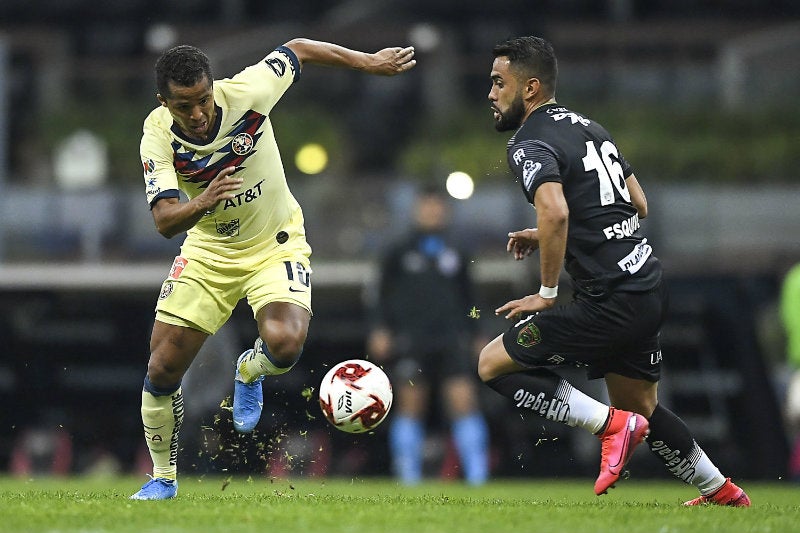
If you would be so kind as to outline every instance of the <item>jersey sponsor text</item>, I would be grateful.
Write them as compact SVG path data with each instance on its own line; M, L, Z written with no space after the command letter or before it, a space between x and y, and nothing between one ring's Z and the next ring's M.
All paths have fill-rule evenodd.
M627 237L631 237L640 227L640 222L638 214L636 214L620 222L616 223L603 229L606 239L613 239L611 238L621 239Z
M619 267L624 271L634 274L640 270L652 253L652 247L647 243L647 239L643 239L639 244L638 242L632 251L618 262Z

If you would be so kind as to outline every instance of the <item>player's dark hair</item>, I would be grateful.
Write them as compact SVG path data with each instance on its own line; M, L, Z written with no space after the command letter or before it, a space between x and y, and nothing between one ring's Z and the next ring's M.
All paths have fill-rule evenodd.
M181 87L190 87L202 80L204 76L208 78L209 82L214 82L209 59L199 48L188 45L179 45L164 52L157 60L155 66L156 86L159 93L165 98L171 96L168 85L170 81Z
M510 68L523 78L537 78L551 97L555 95L558 72L557 61L552 45L545 39L533 36L525 36L510 39L496 45L493 49L493 54L495 58L502 56L509 58Z

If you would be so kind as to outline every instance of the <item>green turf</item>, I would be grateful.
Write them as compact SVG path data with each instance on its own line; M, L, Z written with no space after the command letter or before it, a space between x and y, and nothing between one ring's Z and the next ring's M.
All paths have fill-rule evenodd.
M675 480L653 481L626 480L608 494L598 498L592 491L593 480L497 480L476 489L459 483L428 483L412 488L398 486L394 481L381 479L292 479L197 477L182 476L178 499L158 502L128 501L128 497L144 480L137 478L56 478L25 480L0 478L0 533L52 532L221 533L254 532L264 533L321 532L327 533L416 532L546 533L551 532L633 533L714 532L800 532L800 486L784 482L768 483L743 482L754 504L750 509L714 507L685 508L680 503L695 496L694 489Z

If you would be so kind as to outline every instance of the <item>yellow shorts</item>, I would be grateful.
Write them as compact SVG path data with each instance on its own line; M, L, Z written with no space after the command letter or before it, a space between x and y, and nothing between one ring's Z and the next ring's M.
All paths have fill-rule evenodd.
M286 302L296 304L311 312L311 284L310 253L296 252L289 255L285 253L268 258L261 263L259 268L243 268L237 265L222 266L195 258L189 259L179 256L175 258L168 277L162 285L156 306L156 319L164 323L193 328L213 335L230 317L235 307L241 299L246 297L255 317L259 309L271 302Z

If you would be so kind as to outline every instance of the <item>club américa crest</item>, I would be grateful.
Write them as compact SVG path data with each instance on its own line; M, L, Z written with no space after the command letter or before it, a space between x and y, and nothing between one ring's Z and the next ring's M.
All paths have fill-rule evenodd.
M253 136L246 132L241 132L236 135L232 141L231 148L235 154L242 156L248 154L253 149L254 141Z

